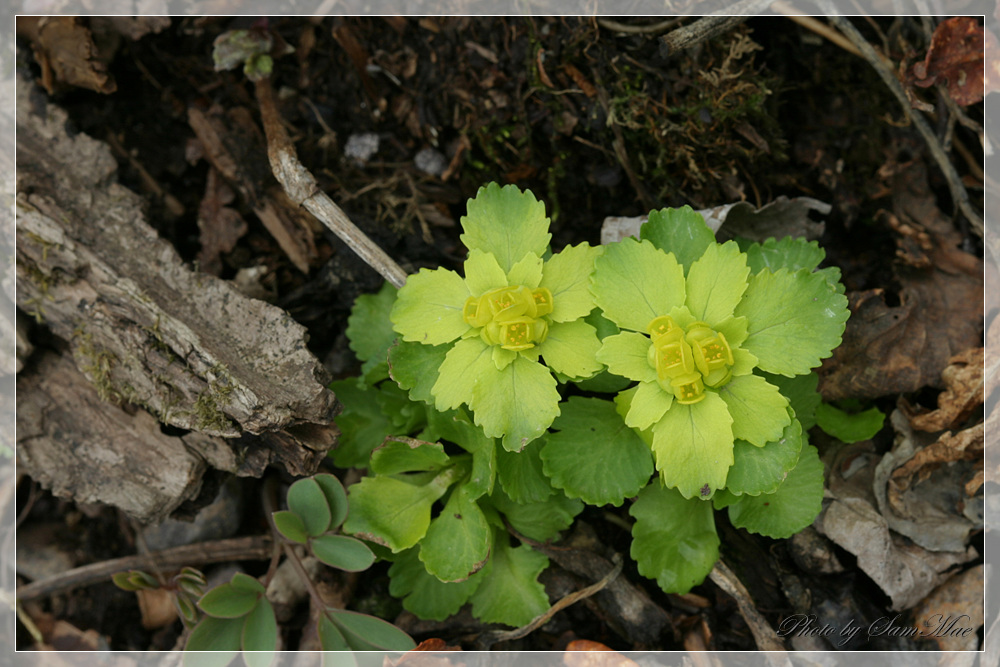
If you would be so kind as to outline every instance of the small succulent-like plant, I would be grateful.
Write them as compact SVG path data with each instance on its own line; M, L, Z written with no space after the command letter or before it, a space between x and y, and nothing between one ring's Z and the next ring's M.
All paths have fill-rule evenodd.
M594 356L599 346L595 328L582 319L595 308L589 285L594 259L601 251L585 243L567 248L545 260L551 236L543 205L529 192L491 184L481 189L461 220L465 233L460 237L470 252L464 264L464 277L449 269L420 270L400 290L390 315L393 326L404 342L417 343L429 349L402 353L429 359L426 365L435 375L430 390L436 408L443 411L466 405L473 411L475 423L490 437L502 438L504 448L516 452L545 432L559 412L556 373L567 379L587 379L603 368Z

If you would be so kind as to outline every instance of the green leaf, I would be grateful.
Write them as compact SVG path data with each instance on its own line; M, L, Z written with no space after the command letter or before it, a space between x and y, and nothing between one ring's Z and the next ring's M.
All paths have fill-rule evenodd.
M310 542L310 547L316 558L331 567L349 572L359 572L367 569L374 563L375 555L368 546L356 539L345 536L328 534L313 538Z
M751 374L734 378L719 390L719 396L725 401L732 419L732 429L733 437L743 439L759 447L779 438L790 420L787 410L788 401L775 386L770 384L764 378Z
M550 290L553 300L553 310L550 316L553 322L569 322L588 315L595 307L593 296L590 289L595 260L604 250L600 247L591 247L587 242L574 246L567 246L544 263L542 279L539 286Z
M277 647L277 625L273 609L268 600L262 597L260 601L244 621L241 638L241 645L248 667L267 667L274 661L274 653Z
M121 589L127 591L136 591L148 588L160 588L159 583L148 574L137 571L125 571L116 573L112 576L112 580L115 585ZM152 580L152 586L148 581ZM150 578L147 581L146 577Z
M441 444L429 442L401 436L394 436L386 440L384 444L373 451L370 466L371 471L380 475L389 475L407 472L418 472L438 470L449 464L449 458Z
M233 618L218 618L207 616L200 621L192 631L185 646L185 652L208 651L225 651L233 655L240 650L244 621L243 617ZM230 655L224 662L219 655L219 662L214 664L227 665L231 657Z
M823 467L815 447L807 445L802 448L797 465L788 474L785 480L774 493L755 496L742 495L739 501L729 506L729 518L735 527L777 539L787 538L812 524L822 508L823 488L824 484Z
M451 347L446 345L434 346L399 341L388 350L389 374L401 388L408 390L411 401L421 401L432 406L435 402L432 389L439 376L439 369Z
M464 264L465 282L472 296L478 297L486 292L496 288L509 286L505 271L499 265L496 258L493 254L476 249L472 249Z
M230 583L234 589L249 592L260 595L264 594L266 589L260 581L255 578L241 572L236 572L232 577Z
M549 329L546 339L538 348L548 367L571 378L584 378L591 377L602 369L602 364L595 359L596 354L601 345L595 330L591 325L581 319L563 323L554 323Z
M443 268L432 270L422 269L416 274L411 274L399 292L390 314L394 330L403 336L403 340L431 345L438 345L454 341L471 327L463 318L465 300L471 295L465 281L457 273Z
M650 212L646 223L640 227L640 238L651 241L653 245L665 252L672 252L686 269L705 253L705 249L716 242L714 234L707 225L703 217L689 206L678 208L667 208Z
M559 412L559 395L556 389L556 381L545 366L519 356L512 364L502 371L488 367L479 375L473 388L473 400L470 406L474 410L476 423L482 427L488 437L503 437L502 446L509 451L518 451L545 432Z
M458 583L445 583L428 573L418 557L419 548L414 548L399 555L389 569L390 583L389 591L392 596L403 599L403 608L423 619L436 620L440 621L458 612L480 584L487 568L481 570L466 580Z
M218 618L240 618L249 613L257 603L261 596L259 592L245 590L235 587L230 582L217 586L208 592L198 601L198 606L202 611L210 616Z
M324 651L331 652L335 651L340 652L346 652L352 650L343 635L337 627L327 615L323 613L320 617L318 625L318 633L321 647ZM355 664L354 658L348 654L344 657ZM341 667L338 661L337 667Z
M802 238L783 237L780 241L769 237L763 244L757 243L747 244L745 248L748 264L753 274L765 269L775 271L784 268L794 271L801 269L814 270L825 257L825 252L816 241L807 241Z
M790 470L796 465L803 442L802 427L797 419L793 419L785 428L781 437L761 447L755 446L744 440L737 439L734 444L734 462L729 471L726 484L726 490L735 495L759 495L763 493L773 493L783 481Z
M431 390L435 398L435 407L440 411L457 408L464 403L471 403L475 384L488 371L498 372L492 358L492 348L478 337L459 340L447 354L439 369L439 375Z
M356 299L348 320L348 325L345 332L351 349L363 363L362 374L367 384L372 385L388 376L387 351L396 338L389 315L396 297L396 288L386 281L378 293L361 295Z
M544 501L555 492L544 472L540 452L545 443L544 439L532 442L519 452L510 452L501 448L497 452L497 471L500 484L507 496L517 503L538 503Z
M323 491L315 480L311 478L303 478L292 484L287 493L287 501L289 509L301 518L306 531L311 536L317 536L327 531L330 527L331 517L329 505Z
M408 651L415 648L416 644L409 635L390 623L376 617L356 612L338 609L327 608L326 613L331 616L334 622L350 646L355 650L362 651L366 650L385 651Z
M687 294L686 304L695 318L713 325L731 317L747 288L747 277L750 271L746 264L746 257L739 249L735 242L730 241L721 245L713 243L708 246L703 256L690 266L686 283Z
M419 556L428 572L444 582L456 582L465 580L484 566L492 545L492 533L484 515L475 501L471 499L462 486L458 487L451 494L441 514L433 520L421 544Z
M497 456L498 449L493 439L487 439L486 443L478 449L472 452L472 470L466 483L465 488L471 499L475 500L492 492L498 471ZM480 429L475 429L478 433Z
M293 511L278 511L271 514L276 528L285 538L295 542L303 544L307 542L309 534L301 517Z
M685 498L709 498L714 491L724 487L728 470L733 462L733 438L731 426L732 420L725 402L714 392L706 391L705 399L692 405L683 405L675 402L653 428L653 451L661 478L667 487L677 488Z
M575 517L584 509L584 503L578 499L570 498L558 491L542 502L521 504L513 501L501 492L494 493L490 500L496 509L504 514L506 519L518 533L532 540L543 542L557 539L560 533L571 526Z
M879 409L874 407L859 413L849 413L826 403L822 403L816 407L815 414L816 422L825 433L845 443L853 443L873 438L883 427L885 416Z
M677 491L652 483L642 490L630 509L630 514L636 519L632 529L633 540L630 552L642 575L656 580L661 589L668 593L686 593L704 580L718 559L719 539L715 529L712 504L698 499L685 499Z
M507 278L508 282L512 285L522 285L531 289L538 287L542 277L543 260L537 255L533 253L529 253L515 263L508 273Z
M625 424L630 427L644 430L660 420L673 403L673 394L663 390L657 382L640 382L631 400L631 404L625 419Z
M321 473L313 476L313 478L319 486L324 494L331 514L330 526L332 530L337 527L345 520L348 510L348 502L346 492L340 480L331 474Z
M344 526L345 531L362 538L389 547L395 554L414 545L425 535L430 522L431 507L434 501L441 497L447 489L447 484L435 483L415 485L389 477L378 476L364 478L349 489L350 512Z
M334 382L329 385L343 406L343 412L333 420L341 431L336 448L329 454L335 465L341 468L366 467L372 450L381 444L387 435L395 435L401 433L381 411L376 400L378 390L363 385L359 387L355 378Z
M402 433L409 433L418 430L426 421L426 406L421 403L412 401L406 391L393 382L384 382L379 385L375 399L383 415L387 416L394 428Z
M634 332L627 331L614 335L610 335L603 339L601 347L597 353L596 357L599 362L607 365L609 372L640 382L654 382L657 376L655 368L650 365L648 358L651 342L648 336Z
M596 259L592 290L597 304L603 311L605 316L622 328L645 333L649 324L655 317L669 313L671 309L684 303L685 287L683 268L674 257L656 248L648 241L638 242L628 236L620 242L606 246L603 254Z
M795 416L802 425L803 432L809 431L816 423L815 412L822 400L817 390L819 378L815 371L807 374L789 377L764 373L763 377L770 383L778 387L782 394L787 397Z
M537 201L530 191L521 191L515 186L509 185L502 188L493 182L479 190L475 198L468 202L467 213L460 221L464 231L460 238L469 251L477 249L494 254L503 272L508 271L529 252L540 257L544 254L551 238L548 232L549 224L543 204Z
M494 541L494 551L489 572L471 598L473 615L485 623L500 623L517 627L524 625L548 609L549 601L542 584L537 581L538 576L548 565L548 558L525 544L515 548L510 546L506 534L500 533Z
M649 448L636 433L627 427L617 413L613 403L595 398L572 397L563 405L562 414L553 424L554 433L550 434L541 453L545 474L552 479L552 484L564 490L569 497L581 499L588 504L620 506L625 498L634 496L648 481L653 472L653 464Z
M758 358L758 366L764 371L789 376L804 374L821 363L821 359L828 357L839 344L849 315L846 297L834 291L822 276L802 270L793 273L781 268L776 274L765 270L751 277L748 290L736 310L736 315L746 316L748 321L748 337L741 345Z

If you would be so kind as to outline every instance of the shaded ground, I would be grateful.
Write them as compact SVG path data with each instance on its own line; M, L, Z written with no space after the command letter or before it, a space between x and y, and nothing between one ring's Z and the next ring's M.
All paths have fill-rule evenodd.
M890 414L901 400L934 409L949 356L982 345L981 240L960 215L952 223L949 187L897 102L868 63L786 19L757 18L684 52L668 54L656 32L623 33L591 19L559 18L273 19L266 25L293 50L275 61L274 83L282 113L303 162L356 223L407 270L461 262L458 221L467 200L486 182L514 183L543 199L553 220L553 246L597 240L605 216L636 216L658 207L690 204L697 210L744 199L759 207L781 196L810 196L833 205L820 243L827 251L826 265L839 266L853 306L871 326L848 331L853 358L841 353L823 368L828 398L857 398ZM79 131L112 143L122 184L148 197L151 221L188 261L227 280L241 277L309 329L311 349L337 378L359 370L343 336L349 310L358 294L376 291L383 281L324 229L293 226L292 240L282 245L254 214L248 198L215 181L192 128L191 108L222 122L232 149L239 148L243 178L264 188L270 177L252 91L240 72L215 72L211 63L212 42L221 31L251 24L220 19L177 19L161 31L132 41L107 26L91 25L118 90L107 95L55 83L52 99L67 110ZM796 612L826 613L831 622L869 623L890 613L890 599L844 548L825 542L822 552L841 561L843 572L828 572L809 559L807 546L770 540L735 529L718 513L722 552L772 627ZM710 582L686 596L666 596L627 562L624 575L643 586L672 619L658 646L631 646L587 605L572 606L542 630L506 648L556 650L579 637L617 648L751 650L757 647L733 600ZM51 497L25 478L17 491L23 529L46 532L28 545L54 544L76 565L133 553L135 528L110 508L79 507ZM173 648L180 623L150 630L120 620L139 617L134 596L106 584L40 601L31 608L37 618L59 619L99 633L116 649ZM933 87L917 93L936 111L935 125L977 210L982 210L981 147L973 127L982 123L982 104L965 107L969 127L959 122ZM894 63L922 60L929 38L919 20L901 18L857 25L874 44L886 44ZM852 370L863 350L912 344L906 358L934 359L918 369L879 368L887 383L862 385ZM346 585L350 606L394 620L402 607L387 595L386 566L377 564L372 575ZM630 535L621 525L625 510L588 508L579 518L610 548L627 554ZM476 631L474 619L424 625L405 619L417 640L438 637L459 645ZM237 534L261 533L260 482L242 479L237 493L245 499ZM851 647L881 650L938 647L932 642L885 636ZM861 449L876 458L892 449L894 432L887 426ZM830 464L841 446L816 430L813 440ZM305 619L303 611L285 620L286 639L293 647ZM34 333L36 347L59 346L41 327ZM566 588L557 569L547 575L551 590ZM982 534L974 530L969 543L982 555ZM41 76L27 49L21 65ZM252 575L264 572L262 564L245 564Z

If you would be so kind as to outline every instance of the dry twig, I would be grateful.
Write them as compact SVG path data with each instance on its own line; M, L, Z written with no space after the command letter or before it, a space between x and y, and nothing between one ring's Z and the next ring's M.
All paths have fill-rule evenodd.
M767 622L756 608L746 588L722 560L718 560L710 574L711 580L736 601L741 615L748 624L759 650L771 652L784 652L785 648ZM790 665L786 654L782 660L780 654L772 657L769 653L768 657L769 663L775 666Z
M271 556L272 544L269 536L250 536L181 546L147 554L129 556L85 565L18 588L16 592L17 599L22 602L79 587L104 582L117 572L154 567L163 570L172 570L187 566L243 560L268 560Z
M315 178L298 159L295 149L285 129L275 104L270 80L266 78L256 82L256 91L268 144L268 156L274 175L290 198L297 204L304 207L348 245L355 253L397 288L403 286L407 274L398 264L361 231L335 203L319 188Z
M669 54L692 47L727 31L754 15L765 11L771 4L772 0L743 0L735 3L726 9L727 15L712 15L703 17L688 25L676 29L662 37L663 43Z
M520 628L508 631L486 633L480 636L476 643L479 650L487 650L493 645L501 642L519 639L528 635L547 623L554 615L563 609L602 590L610 583L615 580L622 570L623 562L620 554L616 553L613 558L614 566L610 572L597 582L580 590L565 596L551 606L548 610Z

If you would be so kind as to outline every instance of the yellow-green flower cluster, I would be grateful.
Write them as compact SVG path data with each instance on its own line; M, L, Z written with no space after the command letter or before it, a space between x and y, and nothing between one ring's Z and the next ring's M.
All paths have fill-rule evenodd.
M732 378L733 354L729 344L722 332L714 330L704 321L694 321L685 328L678 326L670 316L660 316L653 319L647 327L652 341L648 352L648 361L657 372L657 382L662 389L673 394L679 404L693 404L705 399L704 386L715 388L723 386Z
M553 311L552 293L543 287L531 289L522 285L497 288L490 290L478 297L470 296L463 306L463 320L472 327L479 328L482 340L489 345L497 345L511 351L526 350L544 342L548 334L549 322L545 316Z

